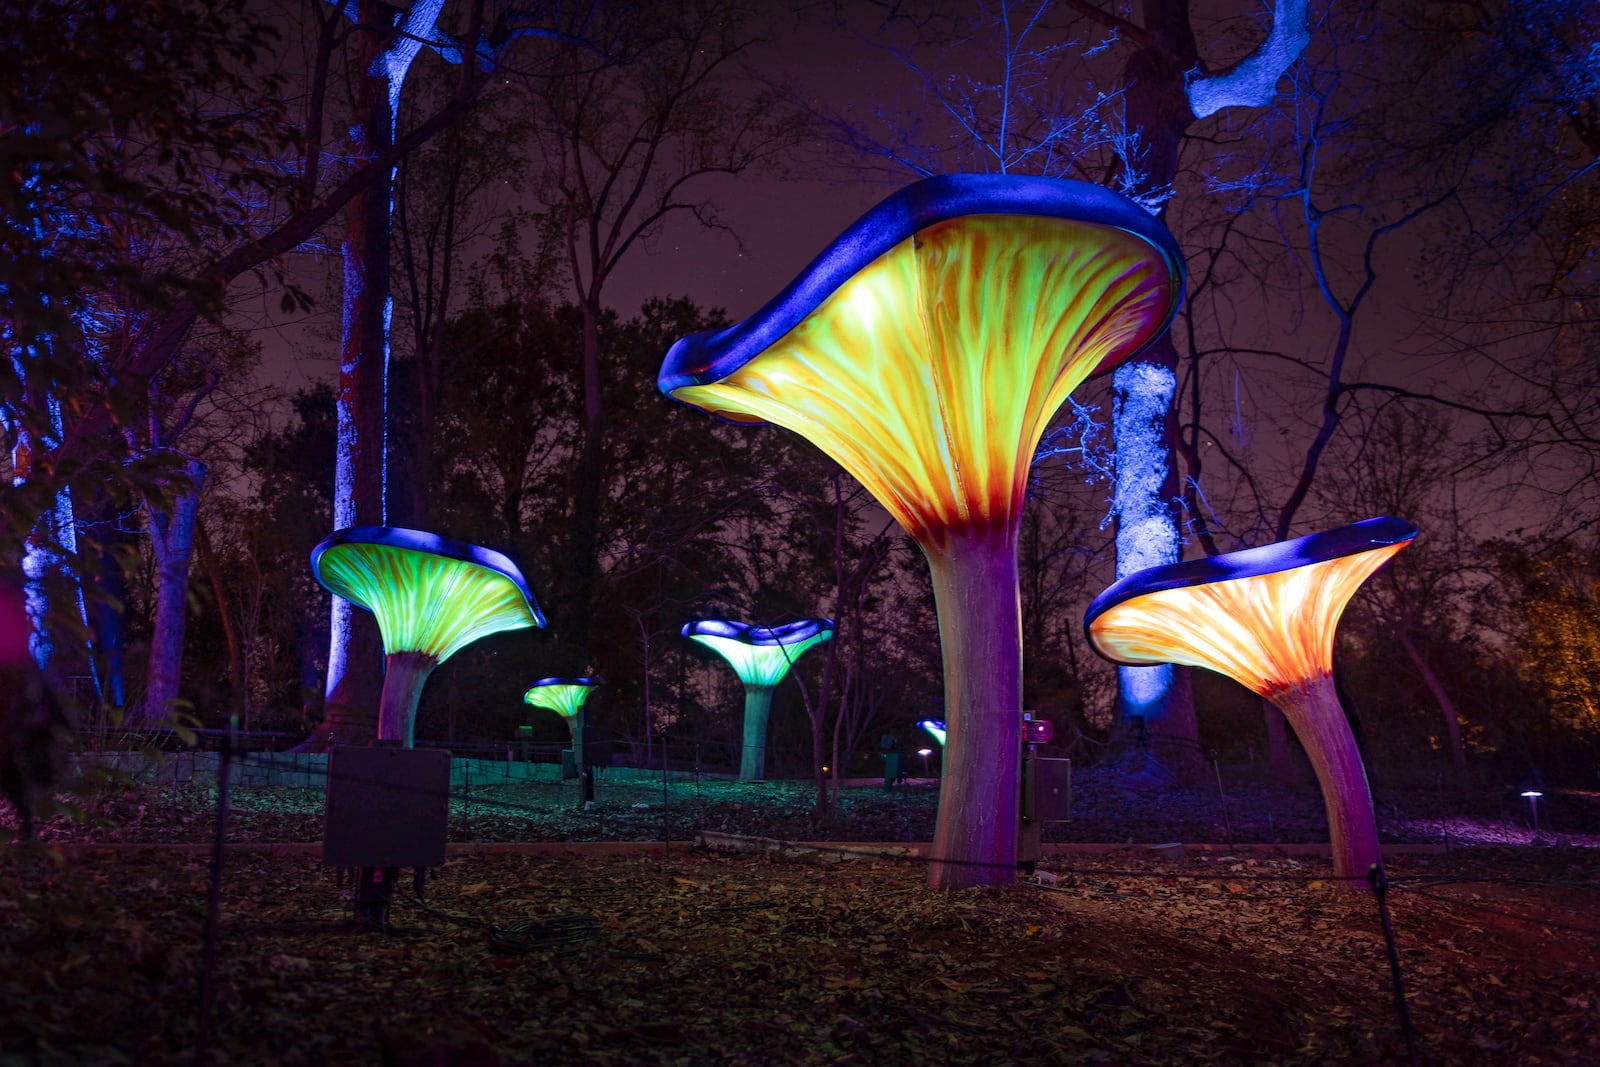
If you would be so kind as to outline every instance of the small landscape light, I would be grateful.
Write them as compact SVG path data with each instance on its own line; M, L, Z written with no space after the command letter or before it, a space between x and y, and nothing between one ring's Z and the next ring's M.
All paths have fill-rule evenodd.
M1521 791L1521 795L1529 800L1532 813L1534 835L1538 836L1539 832L1537 801L1543 795L1542 791L1534 789Z

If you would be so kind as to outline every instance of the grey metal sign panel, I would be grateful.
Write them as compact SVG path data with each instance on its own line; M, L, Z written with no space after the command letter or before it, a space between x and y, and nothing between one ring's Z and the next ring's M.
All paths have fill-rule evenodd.
M1063 822L1071 820L1071 759L1049 758L1036 758L1032 761L1034 765L1034 790L1035 818L1040 822Z

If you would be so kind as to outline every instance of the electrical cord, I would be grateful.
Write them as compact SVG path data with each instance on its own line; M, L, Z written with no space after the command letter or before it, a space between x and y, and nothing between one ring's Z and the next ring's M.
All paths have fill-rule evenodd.
M412 900L419 910L430 917L452 924L485 931L491 951L500 955L523 955L542 949L550 949L583 943L593 939L599 928L598 920L590 914L575 914L555 917L545 920L528 919L497 923L474 916L451 913L438 908L428 902L425 894L426 868L418 868L414 878Z

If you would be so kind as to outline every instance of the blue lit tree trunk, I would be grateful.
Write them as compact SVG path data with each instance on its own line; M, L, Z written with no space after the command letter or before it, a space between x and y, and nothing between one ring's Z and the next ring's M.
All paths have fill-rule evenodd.
M1309 39L1305 0L1276 0L1267 38L1253 52L1223 73L1195 75L1204 68L1193 30L1189 0L1141 0L1137 26L1108 14L1096 19L1139 44L1125 64L1122 86L1128 134L1137 138L1137 153L1129 153L1122 184L1151 204L1165 204L1178 175L1179 150L1194 122L1231 107L1263 107L1275 96L1278 79L1298 57ZM1179 474L1174 453L1178 439L1174 401L1177 357L1170 335L1140 358L1117 369L1113 383L1120 411L1113 424L1118 477L1113 509L1118 521L1118 576L1146 566L1177 561L1181 555ZM1167 742L1180 764L1196 762L1198 732L1184 668L1132 668L1136 671L1171 670L1171 675L1131 674L1127 668L1119 675L1119 712L1125 724L1132 715L1141 715L1147 734Z
M41 670L49 667L55 650L50 621L50 586L52 574L63 571L63 551L69 556L75 552L75 518L72 496L69 488L61 487L39 515L22 546L21 572L23 577L25 610L30 623L29 651L35 663ZM28 485L35 463L48 448L46 436L29 428L19 419L12 451L13 490ZM60 403L48 390L36 390L30 385L27 399L36 402L47 418L52 438L59 439L62 425ZM76 593L80 617L88 626L80 587ZM76 585L76 576L71 576L72 585ZM23 357L12 357L15 363Z
M393 184L393 169L374 180L348 204L343 245L343 323L337 405L337 428L333 504L335 529L385 523L386 412L391 299L389 278ZM361 74L357 92L357 121L351 128L352 151L359 160L376 159L394 146L396 108L408 67L434 28L443 0L418 0L401 22L395 10L377 0L360 0L356 12L356 68ZM321 741L359 744L376 737L382 646L375 622L336 596L331 607L329 656Z
M191 484L178 493L168 508L148 508L150 542L157 566L157 596L144 697L137 716L143 725L155 725L170 719L178 704L188 603L188 580L193 550L200 489L206 466L193 460L184 469Z
M103 508L115 505L98 505L91 525L97 527L99 546L96 554L94 582L97 593L91 614L91 623L103 708L120 715L126 703L125 634L123 611L128 598L127 575L118 557L113 541L127 535L120 535L114 530L115 510L108 514Z
M1169 338L1162 338L1147 357L1126 364L1114 371L1112 429L1116 445L1114 506L1116 519L1116 577L1179 560L1183 543L1178 527L1179 485L1172 445L1176 438L1174 397L1176 389L1175 352ZM1147 667L1118 666L1118 721L1160 762L1175 769L1193 771L1198 761L1198 727L1186 668L1167 664Z

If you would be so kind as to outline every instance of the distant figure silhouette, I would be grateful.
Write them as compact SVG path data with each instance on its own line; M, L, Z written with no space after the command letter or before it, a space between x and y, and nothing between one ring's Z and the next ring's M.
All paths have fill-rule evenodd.
M884 792L890 792L897 781L902 781L904 777L901 766L901 756L899 752L899 740L892 735L886 734L880 737L880 753L885 762L884 773Z
M62 735L72 728L72 717L42 671L35 664L29 652L30 623L26 613L22 583L14 571L0 569L0 790L15 808L21 820L23 840L34 838L34 820L61 774L65 740Z

